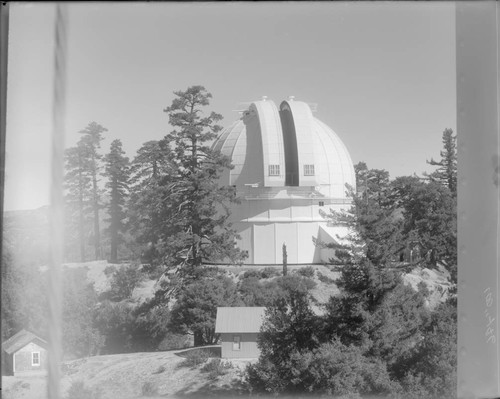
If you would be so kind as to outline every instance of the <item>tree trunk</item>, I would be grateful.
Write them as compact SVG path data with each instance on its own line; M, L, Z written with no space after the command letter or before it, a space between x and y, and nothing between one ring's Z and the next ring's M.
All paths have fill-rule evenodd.
M80 261L85 263L85 249L84 226L84 190L82 172L82 166L81 153L78 154L79 164L78 176L79 182L79 190L78 188L79 194L79 234L80 256Z
M118 247L118 226L119 222L118 207L118 197L119 195L117 191L117 179L113 177L113 185L112 189L110 213L111 213L110 234L111 238L110 259L110 263L117 263L118 259L117 253Z
M93 193L93 200L94 222L94 232L95 260L101 259L100 237L99 218L98 190L97 184L96 167L96 161L94 155L92 155L92 171Z
M194 334L194 346L200 346L204 345L203 336L202 332L200 331L195 331Z

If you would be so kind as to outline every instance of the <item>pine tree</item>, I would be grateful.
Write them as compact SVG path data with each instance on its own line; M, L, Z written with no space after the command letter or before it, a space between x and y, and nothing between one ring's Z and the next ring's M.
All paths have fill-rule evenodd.
M423 253L426 257L425 261L430 265L435 265L439 262L444 262L455 278L457 259L457 229L456 198L448 188L436 182L427 183L414 179L404 177L395 179L393 185L400 199L399 203L403 211L404 222L403 231L403 237L406 243L418 243Z
M79 133L84 135L81 139L82 144L86 149L88 171L92 184L91 193L92 191L92 199L91 201L93 213L94 233L95 260L102 259L102 254L100 234L99 211L101 208L101 191L98 185L98 179L101 168L100 162L103 156L98 153L102 139L103 139L102 134L108 130L95 122L91 122L88 126L79 132Z
M128 205L130 229L135 242L139 244L141 253L141 259L144 264L158 265L159 261L156 247L162 224L160 214L163 199L161 181L171 173L171 166L169 161L170 147L163 142L155 141L148 141L137 151L137 155L133 160L131 166L130 193Z
M75 229L76 224L78 234L78 243L81 263L86 261L85 249L86 245L86 237L88 213L91 193L91 180L88 171L89 167L88 163L87 148L81 139L76 146L66 149L65 154L65 169L64 186L66 193L65 197L68 227L68 238Z
M389 174L386 170L370 169L362 162L355 165L357 192L350 188L348 192L353 202L351 209L346 212L339 212L321 213L324 217L334 222L334 224L346 226L353 233L345 246L336 246L336 255L338 259L348 260L349 256L362 257L367 257L374 266L381 267L395 260L398 254L404 246L401 240L402 221L399 217L393 198L393 194L389 179Z
M452 129L445 129L442 136L443 148L440 152L441 160L437 161L431 158L427 163L434 166L438 166L437 170L428 175L427 175L431 181L437 182L449 188L452 193L456 196L457 184L457 165L456 142L457 137L453 135Z
M229 158L211 149L208 143L215 139L221 128L217 123L223 117L213 112L205 116L203 110L209 103L211 96L202 86L193 86L184 91L175 92L176 98L165 110L174 129L163 141L166 146L171 146L170 162L172 166L172 173L162 179L162 203L160 241L157 248L166 267L172 267L186 275L191 274L193 270L207 261L230 259L237 261L242 258L242 254L235 244L235 233L228 222L230 202L235 200L235 191L233 187L219 187L219 178L224 169L231 167Z
M108 179L106 186L109 192L110 200L107 207L110 218L109 220L110 224L108 229L110 237L110 263L117 263L118 259L118 249L119 243L123 241L122 233L126 230L126 225L124 221L126 218L125 206L128 193L129 174L130 170L128 158L124 156L125 153L122 148L122 144L120 140L115 140L111 143L110 152L105 156L106 166L106 175Z
M393 270L376 268L366 259L344 266L338 285L342 290L342 297L331 297L327 307L327 314L325 318L325 330L330 337L339 337L344 345L355 345L361 347L365 355L380 359L387 363L390 369L396 370L398 362L407 355L410 348L418 342L422 336L422 332L428 317L423 295L403 283L400 273Z

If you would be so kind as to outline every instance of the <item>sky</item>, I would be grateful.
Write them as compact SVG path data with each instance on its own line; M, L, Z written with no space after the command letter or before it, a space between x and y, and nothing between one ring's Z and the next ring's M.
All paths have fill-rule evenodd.
M223 114L222 126L228 126L238 119L242 105L266 96L278 104L292 94L295 100L318 104L315 116L333 129L345 144L354 163L366 162L368 167L388 170L391 178L434 170L425 160L439 159L444 128L456 129L455 5L451 2L289 2L86 3L68 3L66 115L66 147L74 146L80 137L78 132L94 121L108 129L101 147L103 153L108 152L111 141L120 139L130 160L144 142L163 138L171 129L165 109L175 97L173 92L202 84L213 96L209 109ZM50 177L55 3L10 3L8 65L5 210L34 209L49 203Z

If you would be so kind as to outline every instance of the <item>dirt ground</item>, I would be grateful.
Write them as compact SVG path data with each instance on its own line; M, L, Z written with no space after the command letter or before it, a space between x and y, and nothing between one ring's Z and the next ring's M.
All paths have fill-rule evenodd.
M63 398L67 398L67 392L73 382L82 381L85 387L96 393L99 399L152 397L173 398L198 398L227 396L232 397L242 393L242 371L251 360L233 360L231 368L225 370L225 374L211 380L208 373L201 371L201 365L193 368L180 366L184 358L177 355L178 351L123 354L109 355L80 359L65 363L61 383L61 393ZM46 377L42 375L28 375L2 377L2 399L47 399Z

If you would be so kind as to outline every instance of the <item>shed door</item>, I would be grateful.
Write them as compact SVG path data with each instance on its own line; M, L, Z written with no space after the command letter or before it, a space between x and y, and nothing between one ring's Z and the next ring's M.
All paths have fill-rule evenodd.
M241 337L238 335L234 335L233 338L233 351L239 351L241 348Z

